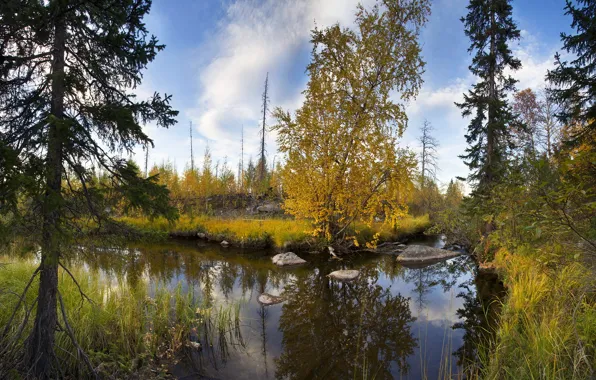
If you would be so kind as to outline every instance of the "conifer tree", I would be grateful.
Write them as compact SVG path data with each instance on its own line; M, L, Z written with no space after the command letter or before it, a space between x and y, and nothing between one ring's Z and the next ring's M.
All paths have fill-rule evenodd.
M583 139L596 130L596 42L596 0L578 0L576 5L567 0L566 14L572 16L573 20L571 26L578 32L574 35L562 33L563 48L568 52L574 54L575 58L571 62L563 61L558 52L555 57L557 66L555 70L548 72L547 79L553 87L549 92L553 100L561 106L557 116L564 125L576 125L569 139L572 143L580 143Z
M92 182L94 165L112 176L110 192L119 194L127 209L139 209L153 215L175 216L175 212L168 204L168 194L166 188L157 184L155 177L143 178L136 166L117 157L127 156L137 144L153 144L140 125L151 120L164 127L174 124L177 113L168 105L170 97L155 94L148 100L138 100L131 90L141 83L141 72L164 46L148 33L142 20L149 11L151 0L78 0L23 1L9 0L0 3L0 197L6 205L0 211L4 215L11 214L13 221L33 222L40 235L29 237L38 239L41 247L41 264L32 277L39 276L39 288L32 330L26 344L25 361L35 378L51 378L59 376L59 363L53 346L59 318L66 334L74 341L74 335L66 318L58 289L58 271L68 238L76 220L90 214L100 226L109 218L103 206L107 190ZM78 179L78 186L73 186L67 173L72 173ZM18 202L23 199L31 200L24 209ZM85 360L86 356L80 350L73 354Z
M472 116L466 136L468 147L465 154L461 156L471 171L469 178L474 185L476 191L483 192L490 189L499 178L504 168L505 155L509 139L509 128L515 119L507 102L507 94L514 91L516 81L505 73L506 69L513 70L521 69L521 62L513 56L508 43L520 39L520 32L512 18L512 7L509 0L470 0L466 17L461 19L465 27L465 33L470 39L471 45L468 51L475 54L469 69L476 76L480 79L464 97L464 101L457 105L461 110L464 117Z

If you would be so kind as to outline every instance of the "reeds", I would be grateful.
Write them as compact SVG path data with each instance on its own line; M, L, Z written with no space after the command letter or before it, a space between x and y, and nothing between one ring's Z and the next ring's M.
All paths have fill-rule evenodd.
M180 284L172 290L164 284L151 285L145 281L140 281L133 287L117 279L107 279L99 273L77 265L69 270L77 280L81 290L65 271L61 270L59 278L59 291L62 296L68 321L74 332L77 341L94 366L105 376L125 377L133 373L151 369L153 374L161 369L160 363L170 363L176 360L176 353L188 345L191 333L196 334L214 319L218 325L238 324L239 314L235 305L223 307L208 315L197 313L203 301L191 291L185 292ZM4 328L17 302L18 298L36 267L34 261L14 260L0 257L0 311L0 328ZM72 377L83 377L83 368L72 341L64 331L57 331L55 350L63 372ZM11 341L17 334L20 322L24 319L27 305L33 305L38 284L36 279L25 297L26 305L19 308L14 322L8 329L8 333L3 339L3 343ZM10 348L11 353L5 348L1 354L12 357L18 357L14 352L22 349L34 315L34 308L23 332ZM82 299L80 290L93 301ZM3 371L10 370L7 365L0 369L0 378ZM61 316L59 323L64 326L64 321Z
M503 304L501 317L496 333L495 341L490 350L490 354L484 357L482 377L490 379L587 379L594 375L596 339L596 303L594 297L595 281L589 269L577 262L558 263L555 271L548 261L548 257L528 247L522 247L512 254L503 249L498 252L495 261L504 274L505 285L509 288L509 295Z

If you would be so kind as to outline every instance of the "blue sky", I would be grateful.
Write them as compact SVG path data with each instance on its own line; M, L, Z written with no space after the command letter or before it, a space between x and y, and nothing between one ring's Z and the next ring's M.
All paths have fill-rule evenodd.
M240 135L243 126L245 137L245 161L257 155L261 96L265 77L269 71L271 108L279 106L292 111L300 106L307 80L305 69L310 57L309 34L315 23L321 28L338 22L346 26L352 25L357 0L154 0L150 15L146 19L147 27L166 47L145 72L143 85L135 91L143 98L155 92L172 94L174 107L180 111L177 125L167 130L145 126L156 144L149 157L150 165L170 160L182 171L190 159L189 122L193 123L193 141L196 163L201 164L205 147L208 143L215 162L227 160L229 166L236 170L240 156ZM467 176L467 168L458 157L466 147L464 136L467 124L454 104L476 79L467 71L471 58L467 50L469 44L459 20L466 12L467 0L433 0L431 17L422 33L423 57L427 63L423 87L417 99L408 105L409 126L399 144L418 151L419 128L425 118L431 122L440 141L438 180L444 184L456 176ZM570 30L570 18L564 15L565 0L517 0L513 3L514 17L524 38L512 46L515 54L522 60L523 68L512 75L519 79L518 90L529 87L537 90L544 86L544 74L552 67L554 53L561 48L560 33ZM267 140L268 162L278 159L274 134L269 134ZM143 161L140 148L134 158ZM362 0L365 6L375 0Z

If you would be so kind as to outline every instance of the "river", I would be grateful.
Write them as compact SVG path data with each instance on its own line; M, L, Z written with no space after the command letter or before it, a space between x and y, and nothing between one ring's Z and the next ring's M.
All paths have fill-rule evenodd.
M85 265L101 270L108 281L146 281L152 286L181 287L184 292L192 291L202 302L203 307L216 309L222 305L236 305L239 309L238 323L214 338L213 334L198 334L202 349L185 349L169 370L180 379L204 378L221 379L336 379L445 378L462 374L467 360L474 360L474 344L482 308L488 301L479 299L476 290L479 280L473 260L466 255L423 268L411 269L401 266L393 255L358 254L339 260L331 260L327 254L300 254L309 264L291 268L278 268L271 263L272 252L246 252L193 241L173 241L164 244L134 245L118 249L97 249L85 259ZM343 283L332 280L326 275L336 269L358 269L361 275L355 282ZM256 298L263 292L284 297L284 302L269 306L260 305ZM443 241L438 235L414 239L408 243L442 247Z

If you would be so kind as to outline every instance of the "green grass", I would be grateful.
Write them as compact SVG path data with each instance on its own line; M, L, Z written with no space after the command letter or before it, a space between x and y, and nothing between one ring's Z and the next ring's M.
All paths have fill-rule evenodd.
M190 332L202 329L214 318L221 325L239 317L234 305L222 307L216 312L208 315L198 312L202 302L190 292L183 292L180 284L173 291L162 285L152 286L141 280L133 287L121 281L109 281L98 273L79 266L69 268L83 291L94 302L83 301L77 286L70 276L62 269L59 275L59 290L62 295L68 320L79 344L88 355L94 366L100 369L103 376L126 377L133 373L158 374L165 371L160 365L171 363L178 352L188 344ZM33 261L0 256L0 326L4 328L24 288L37 266ZM67 333L58 331L56 335L56 353L62 364L61 368L66 373L74 377L82 364ZM20 307L6 340L0 354L7 358L22 348L26 337L31 328L34 310L23 332L13 345L5 344L14 338L25 315L24 308ZM26 295L26 305L33 305L38 285L37 277ZM0 378L10 363L5 362L0 367ZM60 324L64 326L64 319L60 316Z
M504 276L504 282L510 293L503 304L501 317L496 333L496 337L484 359L483 378L490 379L586 379L593 375L592 370L596 365L595 355L596 343L596 301L594 293L596 282L590 269L578 262L558 263L556 271L544 254L527 247L522 247L512 254L503 249L497 253L495 263Z

